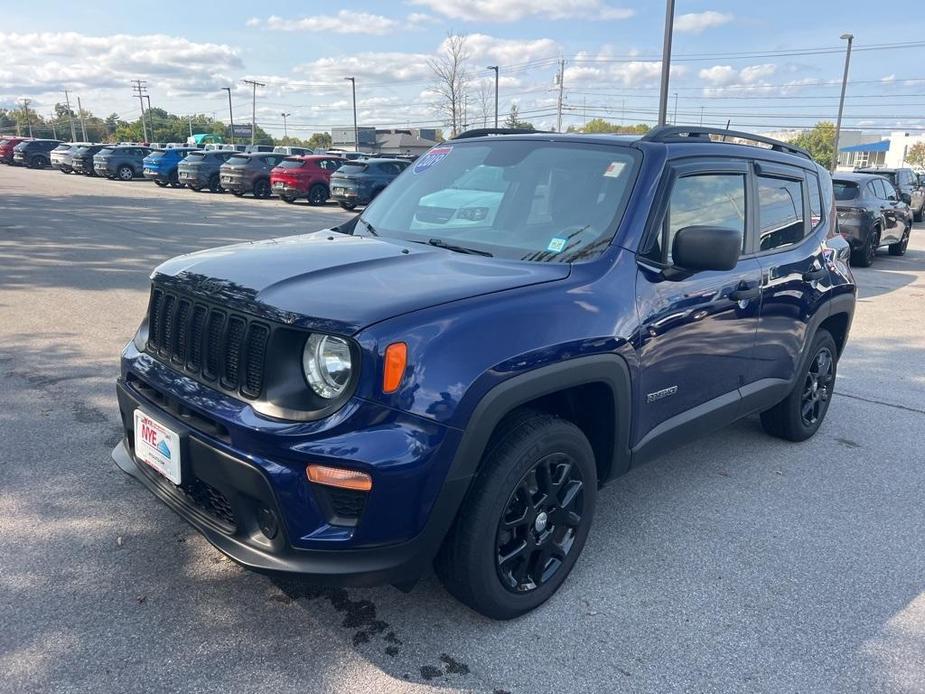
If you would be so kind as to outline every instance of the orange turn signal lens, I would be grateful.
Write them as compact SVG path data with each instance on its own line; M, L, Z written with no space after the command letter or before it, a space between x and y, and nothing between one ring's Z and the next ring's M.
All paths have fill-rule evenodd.
M370 475L357 471L314 464L310 464L306 468L307 478L312 482L319 484L346 489L368 492L372 487L372 481Z
M383 378L383 393L391 393L397 390L403 377L407 361L407 345L402 342L390 344L385 351L385 360Z

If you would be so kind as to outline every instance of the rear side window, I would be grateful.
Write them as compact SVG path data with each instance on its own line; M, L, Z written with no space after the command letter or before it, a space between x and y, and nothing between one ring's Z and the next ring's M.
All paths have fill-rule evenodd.
M243 156L231 156L227 161L228 164L237 165L241 165L245 164L249 161L249 157Z
M777 249L800 242L805 234L803 187L799 180L758 176L759 250L764 251Z
M663 262L670 265L672 244L677 233L680 229L690 226L708 226L735 229L741 236L744 248L746 209L745 196L746 184L744 175L735 173L717 173L692 175L678 179L672 191L663 232L662 247Z
M814 231L823 220L821 192L819 177L816 173L812 173L808 172L806 176L810 205L811 222L810 226Z
M833 190L836 201L844 201L856 199L859 194L859 188L856 183L841 181L833 181Z
M279 163L278 168L285 169L299 169L304 167L306 163L302 160L296 159L285 159Z
M346 174L357 174L365 172L368 169L366 164L349 163L339 168L339 172Z

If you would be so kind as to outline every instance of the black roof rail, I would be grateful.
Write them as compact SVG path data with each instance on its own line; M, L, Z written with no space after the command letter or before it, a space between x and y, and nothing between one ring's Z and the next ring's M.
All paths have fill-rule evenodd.
M768 145L774 151L790 153L812 159L811 155L804 149L788 143L759 135L745 132L725 129L696 126L660 126L652 129L642 136L641 141L660 142L707 141L712 142L710 135L722 136L724 142L727 137L743 139Z
M538 134L544 133L549 131L542 131L529 128L478 128L465 131L456 135L450 140L456 140L495 135Z

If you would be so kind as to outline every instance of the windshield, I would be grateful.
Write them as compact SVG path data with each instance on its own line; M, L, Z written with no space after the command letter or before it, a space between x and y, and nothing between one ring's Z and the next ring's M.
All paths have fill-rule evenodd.
M339 168L337 172L341 174L359 174L365 172L368 168L366 164L346 163Z
M101 155L107 155L112 154L114 150L111 148L103 148L96 154Z
M852 200L858 197L859 192L859 188L857 184L852 182L838 181L833 181L834 198L838 201Z
M201 161L205 159L205 155L201 153L189 153L185 158L185 162L194 162Z
M246 165L250 160L250 158L245 156L233 156L228 159L226 163L232 165Z
M496 139L489 141L438 145L420 158L379 195L361 217L378 235L428 243L454 245L506 258L545 262L571 262L596 256L608 245L619 223L638 168L639 151L623 146L532 140Z
M304 161L297 159L286 159L278 164L277 168L284 169L297 169L301 168L305 165Z

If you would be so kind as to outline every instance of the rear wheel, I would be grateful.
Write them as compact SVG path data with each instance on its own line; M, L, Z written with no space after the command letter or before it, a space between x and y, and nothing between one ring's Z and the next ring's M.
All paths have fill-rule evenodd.
M202 187L197 184L189 183L186 185L192 190L198 192L202 190Z
M162 187L167 187L168 183L168 182L160 180L161 179L154 179L154 183L158 186L164 188Z
M45 157L41 156L35 156L29 163L29 167L38 169L48 167L48 161Z
M224 192L220 184L220 178L218 174L213 174L209 179L208 183L208 187L211 193L219 193Z
M807 359L791 392L784 400L761 414L762 425L766 432L774 436L793 441L803 441L814 435L824 419L828 409L834 389L837 367L837 349L833 338L829 332L822 328L816 335L810 347Z
M323 205L329 197L329 192L326 186L322 184L315 184L310 188L308 195L308 201L310 205L316 206Z
M168 178L168 182L171 187L178 188L183 186L180 184L177 171L172 171Z
M231 192L233 193L233 195L237 197L241 197L245 194L244 193L243 191L235 190Z
M925 213L925 203L918 211L913 212L913 220L916 222L921 222L923 219L923 213Z
M282 201L288 204L294 204L296 198L292 196L288 195L284 195L280 194L279 196Z
M121 165L117 171L117 175L120 180L127 181L134 179L134 171L131 166L127 165Z
M889 252L891 256L904 256L906 252L910 235L910 231L907 229L904 233L900 241L889 246Z
M354 203L343 202L339 202L339 206L344 209L350 211L354 210L356 208L356 204Z
M254 183L253 190L253 194L255 198L264 199L269 198L272 193L269 180L265 179L259 179Z
M535 608L551 597L566 579L583 548L593 517L597 485L594 455L588 440L577 426L558 417L533 412L526 412L512 418L493 436L480 471L437 558L435 569L449 592L475 611L494 619L511 619Z
M868 267L872 264L876 254L876 250L879 244L879 229L875 228L868 235L864 244L851 254L851 264L858 267Z

